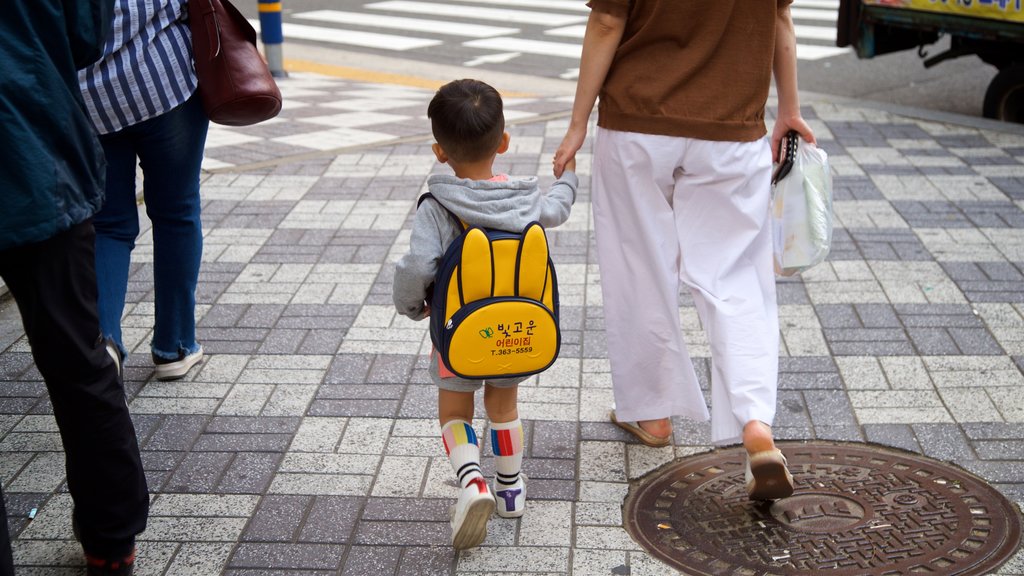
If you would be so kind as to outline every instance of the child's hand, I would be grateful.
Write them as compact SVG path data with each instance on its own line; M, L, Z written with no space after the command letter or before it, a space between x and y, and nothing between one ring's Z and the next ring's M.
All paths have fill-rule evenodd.
M564 170L567 170L572 172L576 172L576 160L574 155L567 161L564 166Z

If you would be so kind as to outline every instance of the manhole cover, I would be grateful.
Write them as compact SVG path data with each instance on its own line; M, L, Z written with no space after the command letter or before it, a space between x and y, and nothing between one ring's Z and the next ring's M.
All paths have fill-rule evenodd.
M741 447L686 458L663 467L635 486L625 500L624 515L627 530L646 550L682 572L693 575L763 576L809 574L898 576L903 574L984 575L1010 558L1020 544L1021 522L1017 508L981 479L969 473L914 454L860 444L780 442L797 484L793 497L771 503L749 502L744 487L744 453Z

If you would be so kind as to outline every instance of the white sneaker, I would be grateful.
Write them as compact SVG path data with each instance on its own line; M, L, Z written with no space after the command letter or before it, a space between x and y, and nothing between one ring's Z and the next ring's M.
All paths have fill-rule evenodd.
M496 512L500 517L507 518L514 518L521 517L525 511L526 493L526 478L524 474L520 472L517 482L512 485L499 484L496 479L493 486L496 499Z
M495 499L482 477L470 480L469 485L461 490L457 502L451 508L452 546L456 549L461 550L478 546L487 536L487 523L495 507Z
M155 378L162 381L179 379L185 376L191 368L202 360L203 356L203 349L201 344L196 351L188 354L181 352L177 359L164 359L152 354L155 370Z

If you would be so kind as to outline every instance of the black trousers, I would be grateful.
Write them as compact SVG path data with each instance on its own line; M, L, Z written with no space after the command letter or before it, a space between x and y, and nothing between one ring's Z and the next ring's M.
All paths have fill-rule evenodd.
M74 517L85 552L95 557L114 558L130 554L136 536L145 529L149 506L148 491L135 432L129 413L122 383L114 363L100 338L94 256L94 231L90 220L40 243L0 251L0 274L17 303L37 368L45 380L66 456L67 485L74 502Z
M0 576L14 576L12 554L10 546L10 541L5 502L0 488Z

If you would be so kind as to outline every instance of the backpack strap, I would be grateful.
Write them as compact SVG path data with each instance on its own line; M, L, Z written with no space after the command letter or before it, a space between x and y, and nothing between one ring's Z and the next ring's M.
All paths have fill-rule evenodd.
M427 192L420 196L417 202L417 209L425 200L429 199L434 201L446 211L458 225L460 229L465 230L469 228L467 224L453 212L449 209L431 193Z

